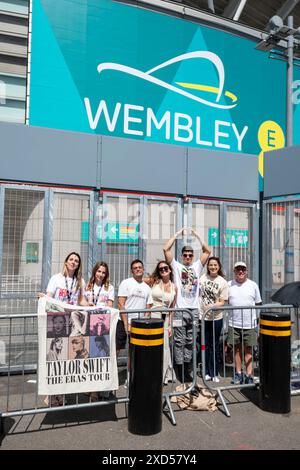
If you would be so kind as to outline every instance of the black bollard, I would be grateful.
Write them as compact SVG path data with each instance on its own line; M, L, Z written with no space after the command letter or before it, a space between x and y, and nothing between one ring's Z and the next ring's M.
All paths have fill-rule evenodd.
M130 368L129 381L128 429L130 433L141 435L152 435L160 432L162 428L162 391L163 357L164 327L162 319L147 319L135 319L131 321L130 342L130 359L129 368Z
M259 397L260 407L265 411L276 413L289 413L291 405L290 378L291 344L290 346L291 332L291 319L289 313L275 312L265 312L260 314L259 359L260 381L260 388Z

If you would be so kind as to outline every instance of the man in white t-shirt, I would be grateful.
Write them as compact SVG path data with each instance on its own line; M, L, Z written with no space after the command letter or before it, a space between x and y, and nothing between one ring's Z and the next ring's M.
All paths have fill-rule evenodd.
M177 379L181 382L188 382L192 381L191 373L192 369L192 344L193 340L192 331L193 318L198 321L199 316L198 306L199 296L199 279L210 254L210 250L206 242L202 241L197 232L191 228L182 228L164 245L164 252L166 261L171 265L173 272L175 284L177 288L176 308L181 308L186 310L180 315L175 313L174 318L182 319L182 326L176 326L174 329L174 363ZM194 252L192 246L184 246L182 249L181 263L175 260L171 250L177 237L188 233L188 231L199 240L202 251L198 260L194 262Z
M253 309L234 309L229 319L228 326L229 324L227 343L234 348L235 364L235 376L232 383L236 384L247 383L253 383L252 350L257 342L256 328L257 322L257 310ZM228 302L230 306L248 306L261 305L262 301L258 285L247 277L248 273L246 263L242 261L237 261L234 266L235 279L228 282L229 292ZM244 348L244 358L246 373L245 378L242 369L242 354Z
M144 310L152 307L153 301L150 287L143 281L144 269L143 262L137 259L131 262L131 267L132 277L122 281L119 287L118 294L118 306L119 310ZM127 313L129 314L121 313L121 321L119 320L117 327L117 351L124 348L126 344L127 333L130 332L130 326L132 318L139 318L140 314L138 313Z

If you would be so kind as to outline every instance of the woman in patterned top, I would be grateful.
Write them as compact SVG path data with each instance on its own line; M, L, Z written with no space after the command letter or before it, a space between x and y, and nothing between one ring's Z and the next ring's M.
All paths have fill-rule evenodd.
M200 316L205 315L205 379L219 382L218 374L219 356L219 341L223 324L223 315L222 311L209 312L209 308L223 306L228 299L228 287L222 268L221 263L219 258L213 256L208 258L207 267L207 274L203 274L200 278Z

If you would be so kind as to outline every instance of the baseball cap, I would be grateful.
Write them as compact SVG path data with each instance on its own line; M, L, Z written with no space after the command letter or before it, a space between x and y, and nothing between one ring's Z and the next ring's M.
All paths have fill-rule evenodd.
M187 245L188 246L183 246L182 251L182 253L187 251L194 252L194 251L192 247Z
M247 267L246 263L242 261L239 261L234 264L234 269L241 266L242 267L248 268Z

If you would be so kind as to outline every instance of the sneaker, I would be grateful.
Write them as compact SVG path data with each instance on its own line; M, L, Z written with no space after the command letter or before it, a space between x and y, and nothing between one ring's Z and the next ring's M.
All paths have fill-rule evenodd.
M245 379L245 384L253 384L254 382L253 377L251 376L246 376Z
M211 376L207 374L205 376L205 380L207 381L211 380Z
M218 376L214 376L212 379L212 381L217 383L221 381L220 380Z
M299 381L297 382L292 382L291 385L291 390L299 390L300 388L300 383Z
M123 386L124 386L125 389L129 388L128 387L128 380L126 379Z
M242 372L236 372L232 381L231 380L231 384L235 384L235 385L239 384L243 384L244 380L243 381L243 376Z

